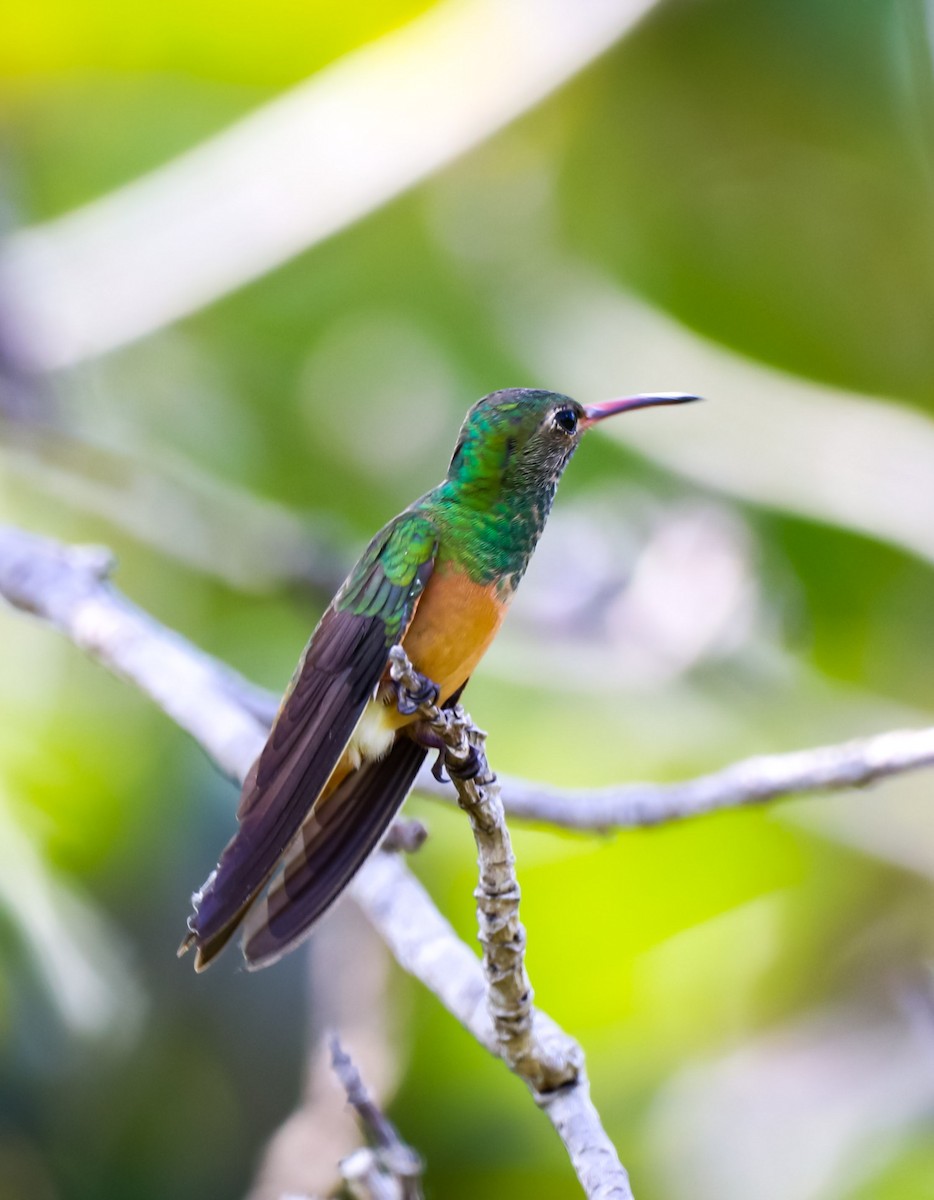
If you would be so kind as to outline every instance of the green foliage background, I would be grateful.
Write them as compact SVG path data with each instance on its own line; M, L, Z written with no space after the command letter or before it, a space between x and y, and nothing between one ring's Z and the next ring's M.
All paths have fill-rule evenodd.
M441 471L466 404L493 388L521 383L581 393L575 378L544 378L501 319L524 286L562 286L542 263L573 260L739 354L803 377L928 411L934 404L931 31L921 0L667 0L637 31L535 111L412 192L240 292L170 329L54 381L66 422L143 460L185 462L327 526L348 554ZM235 793L157 710L42 629L0 612L0 805L38 851L42 869L103 920L127 995L109 1031L80 1035L62 1019L13 907L0 912L0 1198L192 1198L242 1195L263 1145L294 1104L306 1030L302 956L252 977L231 958L199 979L174 957L189 899L231 829ZM642 1195L677 1200L650 1135L661 1100L682 1071L821 1009L886 1010L885 980L910 975L930 958L931 819L906 829L918 867L855 836L806 820L818 800L775 811L738 812L655 831L592 838L516 828L532 976L543 1007L584 1042L596 1101ZM643 690L611 677L569 688L535 670L545 634L509 630L468 695L498 770L575 785L683 777L749 755L930 721L934 587L930 561L832 524L705 491L609 440L582 450L559 500L576 521L627 521L626 506L718 505L748 531L760 597L757 635L675 679ZM35 1L0 13L0 151L10 224L31 224L65 212L164 162L335 59L428 9L425 3L333 5L275 0L248 6ZM575 1192L561 1148L524 1093L415 984L398 977L393 984L406 1070L391 1116L427 1159L429 1196L559 1198ZM326 596L230 587L60 499L5 458L0 488L3 516L66 539L105 541L119 553L119 586L158 617L269 687L282 688ZM432 835L413 865L465 939L473 938L473 847L459 815L414 800ZM873 1167L819 1195L913 1200L934 1194L930 1114L899 1126ZM923 814L929 786L922 776L869 798L882 812Z

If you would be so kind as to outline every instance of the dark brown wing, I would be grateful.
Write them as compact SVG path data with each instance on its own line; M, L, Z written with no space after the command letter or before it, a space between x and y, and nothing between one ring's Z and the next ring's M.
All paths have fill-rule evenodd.
M296 842L288 851L284 873L273 882L267 895L252 907L244 923L242 949L250 968L270 965L302 940L325 910L336 900L380 840L408 794L427 752L406 736L398 736L385 758L366 763L344 780L335 792L307 819Z
M252 907L244 922L242 946L247 965L252 969L271 965L305 938L319 918L333 904L380 841L410 791L427 752L406 735L398 736L386 757L366 763L346 778L306 821L286 855L283 873L273 882L265 898ZM456 705L463 687L448 700L445 707Z
M264 886L327 783L387 665L389 648L403 636L433 564L436 536L433 528L420 514L404 514L378 535L313 634L265 747L246 782L240 805L240 828L223 851L217 867L193 901L195 910L189 921L190 936L183 945L198 945L197 968L205 965L223 947L257 893Z

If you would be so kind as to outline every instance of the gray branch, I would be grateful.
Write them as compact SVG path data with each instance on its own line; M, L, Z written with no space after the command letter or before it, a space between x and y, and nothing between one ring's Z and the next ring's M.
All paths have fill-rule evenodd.
M462 1025L492 1054L499 1056L501 1050L487 1003L487 988L483 968L475 954L462 942L398 855L379 854L371 858L352 884L352 893L404 969L423 982ZM592 1103L584 1065L580 1066L575 1084L549 1093L540 1093L535 1098L562 1140L585 1194L593 1200L632 1200L628 1177ZM542 1010L532 1009L533 1035L536 1045L546 1048L542 1056L560 1056L568 1037Z
M839 744L745 759L708 775L670 784L634 783L602 788L564 789L513 776L499 776L502 803L508 817L575 831L605 833L617 829L638 829L699 817L724 809L753 806L792 796L867 787L882 780L934 766L934 728L890 731ZM277 709L278 699L228 670L226 677L231 696L241 702L257 719L269 725ZM451 787L436 780L426 766L415 784L419 792L452 803Z
M0 594L14 606L46 620L118 676L134 683L195 739L226 773L242 780L264 743L267 730L255 711L263 706L254 693L252 706L240 702L243 680L127 601L106 579L113 562L108 552L97 548L74 548L8 528L0 530ZM404 969L417 977L488 1050L500 1057L502 1049L487 1007L485 974L477 957L463 944L397 855L376 853L357 875L350 891ZM593 1200L633 1200L628 1178L590 1100L588 1084L582 1065L574 1083L536 1097L563 1141L586 1195ZM569 1039L547 1016L533 1009L531 1037L545 1061L564 1055Z
M263 1152L245 1200L279 1200L333 1196L341 1185L340 1164L351 1157L361 1146L361 1131L333 1069L326 1036L329 1029L339 1028L342 1039L353 1047L354 1061L364 1073L375 1103L384 1104L396 1091L403 1056L395 1022L389 1010L390 951L356 904L340 905L310 941L306 965L308 1043L303 1086L295 1107L271 1136Z
M577 1081L584 1059L579 1045L566 1035L538 1040L533 1025L532 989L525 967L526 932L519 918L520 889L498 784L485 755L485 733L477 728L460 705L441 710L433 700L419 703L417 699L438 690L415 670L400 645L391 649L391 672L402 701L418 707L419 718L437 741L460 804L469 817L479 857L479 883L475 893L489 1009L501 1058L540 1097Z
M840 744L778 754L752 757L696 779L666 785L639 783L600 789L559 789L513 777L502 779L504 806L511 817L579 831L606 831L625 828L642 828L704 815L723 809L752 806L794 795L865 787L881 780L934 765L934 728L886 732ZM426 771L418 780L419 789L439 798L451 799L444 789Z
M354 1063L334 1034L329 1040L332 1068L345 1092L349 1105L353 1108L370 1144L356 1151L341 1163L342 1176L353 1194L367 1200L422 1200L421 1177L425 1166L418 1154L402 1140L396 1128L370 1096Z
M133 605L106 581L114 563L110 552L101 547L69 546L4 526L0 530L0 594L15 607L43 618L119 677L134 684L203 747L227 776L242 779L262 748L268 729L242 697L243 680Z
M241 779L262 746L275 705L271 697L161 625L133 605L106 581L112 562L108 551L91 547L68 547L12 529L0 530L0 593L14 606L45 619L117 675L134 683L201 744L227 774ZM934 729L891 732L837 746L750 759L705 777L672 785L631 785L604 790L561 791L514 778L503 782L505 808L514 816L580 830L646 826L800 793L863 786L890 776L934 765ZM433 991L454 1016L493 1054L504 1053L487 1006L487 990L482 965L457 936L398 856L379 853L370 860L353 885L353 895L401 965ZM625 1175L590 1100L586 1077L582 1068L574 1085L536 1097L560 1135L588 1197L624 1198L631 1196ZM531 1009L531 1044L555 1047L559 1061L568 1039L541 1011ZM450 795L428 776L426 791Z

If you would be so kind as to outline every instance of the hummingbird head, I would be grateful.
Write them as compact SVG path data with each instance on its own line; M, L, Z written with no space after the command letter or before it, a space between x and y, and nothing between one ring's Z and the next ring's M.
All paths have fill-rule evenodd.
M470 409L461 429L446 479L467 499L472 495L487 502L495 494L526 494L553 490L585 431L608 416L638 408L687 402L699 397L680 393L656 393L631 396L586 406L563 394L533 389L507 389L485 396Z

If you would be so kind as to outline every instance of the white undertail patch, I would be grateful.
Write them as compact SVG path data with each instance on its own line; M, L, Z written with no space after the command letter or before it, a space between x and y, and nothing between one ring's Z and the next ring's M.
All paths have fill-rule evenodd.
M369 701L348 745L346 752L353 769L358 769L362 762L380 759L385 755L393 744L395 733L388 720L389 712L386 705L380 700Z

